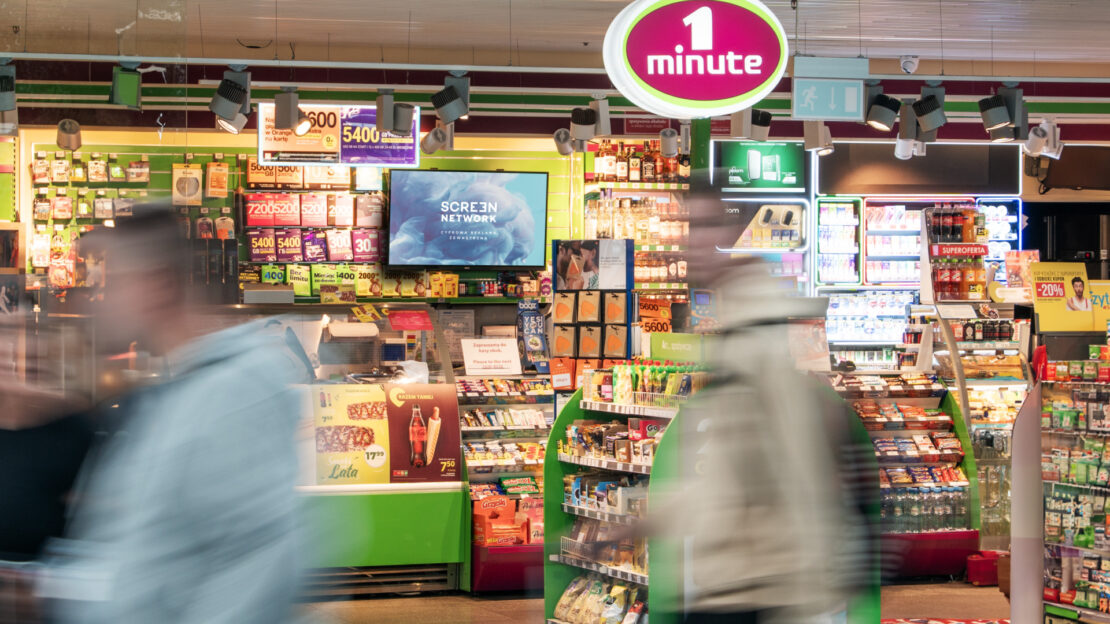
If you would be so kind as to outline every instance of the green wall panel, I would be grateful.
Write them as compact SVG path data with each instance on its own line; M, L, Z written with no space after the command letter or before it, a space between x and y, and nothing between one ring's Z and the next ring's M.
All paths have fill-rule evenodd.
M328 495L307 495L303 500L309 538L306 546L309 567L383 566L443 563L463 563L469 561L470 539L469 523L470 503L460 486L459 492Z

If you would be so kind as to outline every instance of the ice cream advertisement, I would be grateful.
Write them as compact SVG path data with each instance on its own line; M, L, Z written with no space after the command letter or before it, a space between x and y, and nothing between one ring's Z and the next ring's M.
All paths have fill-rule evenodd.
M547 173L435 171L391 171L390 188L390 236L388 250L388 264L394 266L537 267L544 264L547 191Z
M457 405L453 387L445 385L331 384L311 387L315 426L316 484L375 484L407 482L455 481L461 479L459 424Z

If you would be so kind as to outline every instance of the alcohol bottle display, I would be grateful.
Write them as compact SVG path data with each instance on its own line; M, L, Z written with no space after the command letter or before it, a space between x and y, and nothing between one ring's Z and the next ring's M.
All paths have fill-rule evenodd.
M671 158L663 158L660 142L653 140L635 144L602 140L595 155L592 173L593 181L607 183L688 183L690 175L690 154L681 154ZM592 174L588 171L587 178Z

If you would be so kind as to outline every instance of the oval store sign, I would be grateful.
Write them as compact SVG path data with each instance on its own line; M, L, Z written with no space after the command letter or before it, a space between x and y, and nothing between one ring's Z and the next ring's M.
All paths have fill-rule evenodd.
M750 107L772 91L785 71L788 54L785 32L775 15L758 0L637 0L619 13L607 31L604 43L604 61L608 75L620 92L642 109L665 117L685 119L729 114Z

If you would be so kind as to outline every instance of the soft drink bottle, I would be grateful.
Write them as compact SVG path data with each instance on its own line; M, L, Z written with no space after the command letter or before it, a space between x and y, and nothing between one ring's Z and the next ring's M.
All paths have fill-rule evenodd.
M410 465L417 468L426 466L426 456L425 452L427 441L427 428L421 413L419 405L414 405L409 428L410 446L411 451L410 458Z

